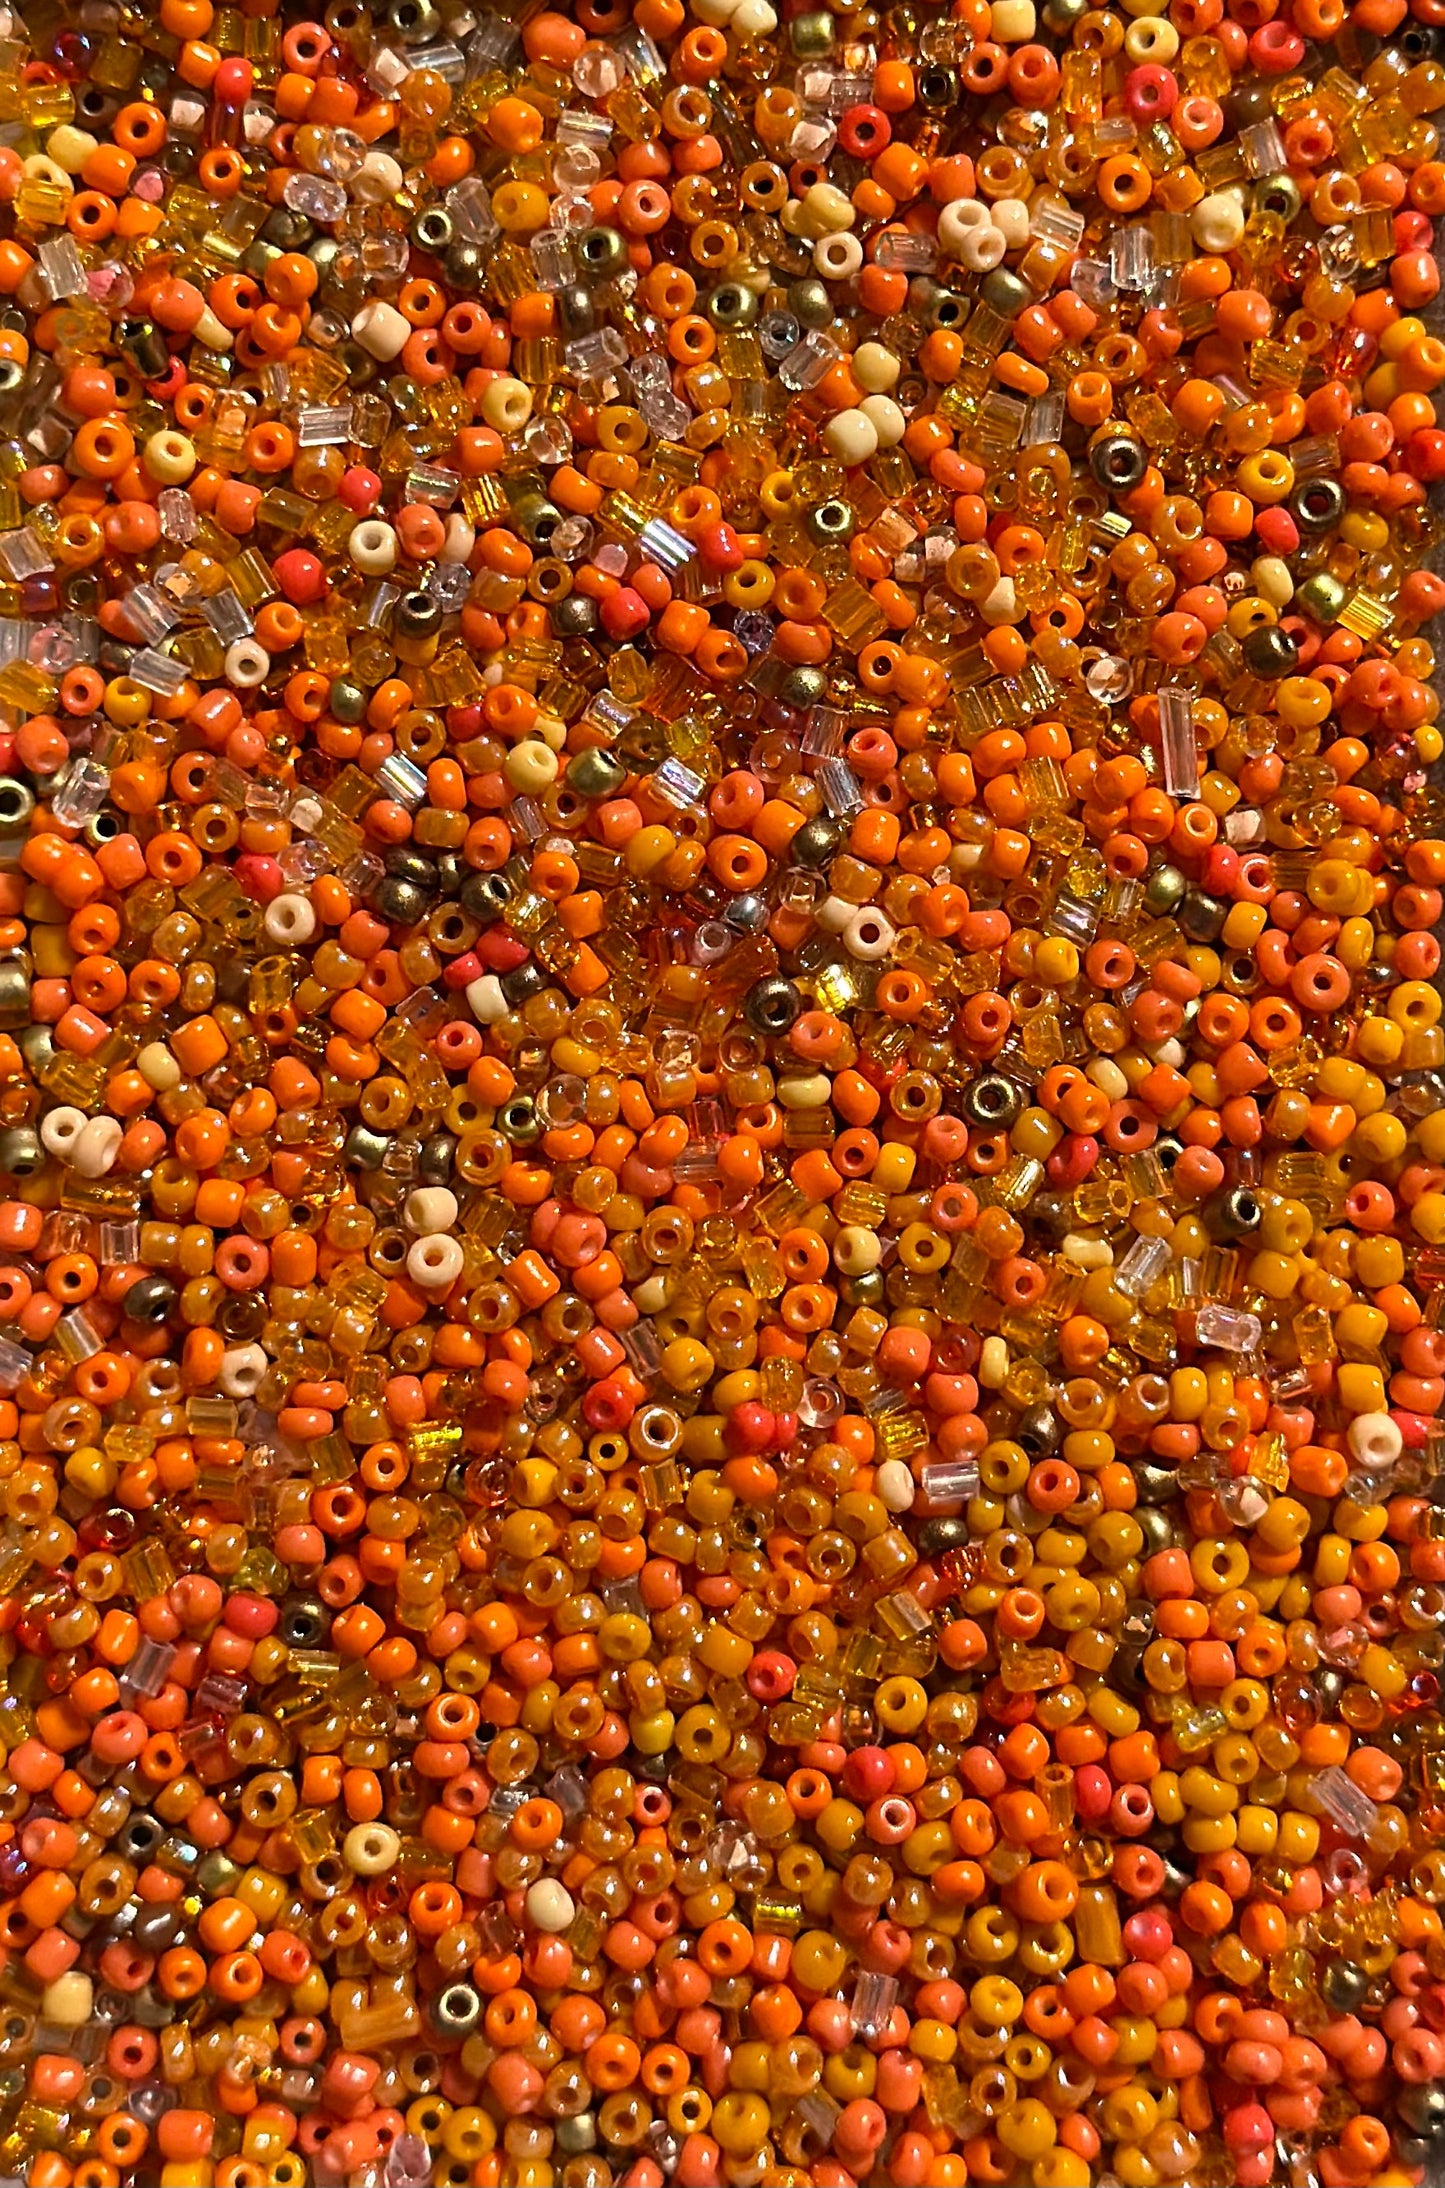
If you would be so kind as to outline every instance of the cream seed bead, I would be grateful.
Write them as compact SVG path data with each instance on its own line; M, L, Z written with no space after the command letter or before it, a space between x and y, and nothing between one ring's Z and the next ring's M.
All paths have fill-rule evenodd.
M1007 1378L1010 1363L1007 1343L1002 1337L992 1335L984 1339L976 1372L978 1382L985 1388L1000 1389Z
M980 605L979 612L983 621L993 627L1014 624L1019 620L1019 612L1013 577L1001 576Z
M63 1973L46 1985L41 1998L40 2012L42 2020L59 2028L79 2028L90 2021L94 2012L94 1991L91 1978L77 1968Z
M868 1274L879 1265L882 1257L882 1245L877 1234L861 1226L847 1226L839 1230L832 1244L832 1257L836 1267L846 1277L855 1277Z
M229 683L237 689L257 689L269 674L271 663L270 655L252 637L237 639L228 649L224 657L224 672Z
M76 1148L89 1120L84 1112L73 1106L60 1106L41 1118L39 1128L40 1139L46 1151L68 1165L72 1162Z
M379 519L367 519L355 526L348 539L348 554L353 564L365 575L383 575L394 567L397 556L397 536L392 526Z
M488 973L469 983L465 990L468 1006L481 1024L492 1024L509 1014L510 1007L496 974Z
M907 420L901 408L886 395L874 394L865 397L858 409L873 428L880 448L891 448L901 442L907 429Z
M1106 1240L1088 1237L1081 1234L1069 1233L1063 1238L1061 1250L1065 1258L1080 1268L1093 1269L1112 1265L1114 1257L1112 1248Z
M88 1120L73 1144L70 1158L73 1167L79 1176L95 1179L108 1174L117 1159L123 1136L123 1128L118 1120L110 1116L100 1116Z
M1022 249L1030 236L1031 216L1029 205L1023 200L1016 198L1004 198L995 202L990 209L990 218L993 226L1003 235L1008 249Z
M832 1081L823 1073L789 1075L777 1080L776 1099L781 1106L791 1111L802 1111L827 1107L831 1095Z
M1284 608L1293 597L1295 588L1287 563L1280 556L1265 556L1257 559L1251 567L1251 580L1257 593L1276 609Z
M444 1187L421 1187L409 1194L403 1208L404 1221L409 1228L421 1236L450 1233L458 1222L459 1206L455 1193Z
M226 1396L242 1399L254 1396L270 1367L269 1357L259 1344L250 1343L227 1349L223 1355L219 1380Z
M165 429L152 434L146 441L143 453L144 465L150 476L163 486L179 486L192 476L197 466L195 447L188 437L176 430Z
M1401 1429L1387 1412L1371 1412L1358 1415L1350 1424L1347 1435L1351 1452L1357 1463L1368 1472L1382 1472L1393 1466L1400 1456L1403 1446Z
M879 961L891 954L896 938L894 926L883 914L871 905L858 911L843 930L842 939L850 954L863 961Z
M498 375L483 392L481 407L484 421L496 431L504 435L520 433L530 420L533 406L532 390L521 380L505 375Z
M365 204L385 204L396 198L402 190L405 182L404 170L398 160L388 153L373 148L366 155L359 173L353 177L348 187L351 195L357 202Z
M902 1460L892 1459L883 1462L875 1471L874 1490L880 1500L891 1513L902 1513L911 1509L915 1500L916 1486L912 1473Z
M140 1073L157 1092L170 1091L181 1083L182 1074L178 1061L165 1043L153 1042L145 1045L137 1054L135 1062Z
M823 438L830 451L848 468L853 468L870 460L877 452L879 444L878 435L873 423L860 408L848 408L837 413L824 425Z
M401 1849L400 1835L388 1825L374 1821L357 1825L347 1833L342 1846L343 1857L348 1868L359 1876L375 1876L385 1873L396 1865Z
M955 199L944 205L938 217L937 234L940 248L950 257L958 258L965 238L976 229L990 224L989 210L976 198L963 197Z
M549 1934L558 1934L569 1928L576 1916L576 1904L566 1888L557 1878L542 1878L531 1884L526 1894L525 1909L528 1920L537 1928Z
M974 228L962 240L958 253L960 263L970 270L978 272L992 271L1001 264L1006 254L1007 246L1004 235L997 227L991 224Z
M513 788L530 795L545 791L556 780L559 770L558 757L549 746L539 740L529 738L520 742L507 753L503 766L504 777Z
M1037 27L1037 16L1034 0L993 0L990 12L990 35L995 42L1005 45L1027 43L1035 38Z
M409 1279L421 1290L437 1292L449 1289L461 1275L465 1263L464 1249L458 1240L441 1235L430 1235L418 1239L408 1251L406 1266Z
M778 16L768 0L741 0L741 4L735 9L728 27L735 39L742 45L770 37L778 28Z
M1245 231L1245 215L1241 198L1231 191L1215 193L1201 200L1189 215L1191 231L1195 241L1202 250L1213 253L1227 252L1237 245Z
M360 346L379 361L388 362L398 356L413 332L410 322L393 306L382 301L371 301L355 314L351 322L351 333Z
M851 365L854 378L867 394L887 394L897 383L902 369L900 359L881 342L865 342L853 353Z
M71 124L61 124L50 132L45 145L45 154L70 176L78 175L89 157L99 149L99 139Z
M271 901L263 917L263 930L268 940L283 945L300 945L312 939L317 927L316 914L308 898L296 892L286 892Z
M858 238L850 233L841 233L817 239L813 246L813 258L816 269L824 278L835 281L850 279L860 270L863 260L863 247Z

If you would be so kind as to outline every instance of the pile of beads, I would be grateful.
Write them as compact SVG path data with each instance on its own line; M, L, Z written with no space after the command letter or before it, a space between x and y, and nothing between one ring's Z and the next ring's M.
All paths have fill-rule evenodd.
M0 2170L36 2188L1092 2188L1413 2188L1444 2125L1445 1039L1437 984L1445 843L1433 653L1445 344L1432 332L1445 0L590 1L515 17L452 0L335 0L320 22L266 0L9 0L0 10Z

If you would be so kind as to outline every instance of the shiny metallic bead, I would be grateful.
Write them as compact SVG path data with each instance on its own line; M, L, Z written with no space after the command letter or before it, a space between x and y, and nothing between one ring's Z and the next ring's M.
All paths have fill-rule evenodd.
M121 354L143 380L159 378L165 373L169 359L169 352L160 330L148 319L134 319L121 321L117 343ZM0 393L12 392L8 387L0 385Z
M29 1178L45 1167L47 1157L36 1133L28 1127L14 1127L0 1132L0 1173L17 1178Z
M819 867L834 856L840 844L842 832L836 820L823 816L817 816L805 822L795 835L790 846L791 856L800 865L811 868Z
M477 2025L482 2015L482 2001L477 1991L467 1983L452 1983L436 1994L429 2003L427 2011L439 2033L451 2036L467 2036Z
M624 238L618 230L609 226L598 226L584 231L574 245L574 254L579 266L595 278L605 280L620 272L627 263L627 246Z
M1221 1241L1250 1237L1259 1227L1262 1217L1259 1199L1249 1186L1233 1186L1224 1188L1210 1196L1202 1205L1201 1218L1211 1238Z
M743 1003L743 1014L755 1031L768 1036L780 1036L788 1031L804 1009L804 999L794 983L780 976L772 976L757 982L748 993Z
M444 268L448 282L453 288L466 290L479 284L485 267L485 255L477 244L467 242L454 242L445 258Z
M1322 535L1334 529L1344 511L1346 497L1339 480L1326 476L1312 476L1297 484L1289 499L1288 505L1302 534ZM1307 586L1322 581L1314 577L1305 581ZM1334 584L1333 580L1325 579L1325 583Z
M1172 1546L1176 1538L1176 1529L1171 1517L1154 1505L1141 1505L1135 1509L1134 1516L1144 1534L1146 1551L1150 1554L1163 1550Z
M1042 1456L1056 1449L1061 1438L1058 1417L1050 1406L1040 1405L1028 1409L1020 1416L1013 1433L1013 1440L1032 1455Z
M792 670L780 686L778 696L784 705L804 709L823 704L828 693L828 679L820 668L807 666L802 666Z
M440 630L443 619L441 604L433 595L418 588L404 594L396 604L393 614L394 629L399 637L409 640L422 640L435 636Z
M592 332L597 321L591 291L580 283L569 283L556 293L556 305L559 329L564 338L575 338Z
M580 796L589 799L601 799L614 796L626 780L626 770L604 749L598 747L578 753L568 763L564 778L568 786Z
M368 702L368 694L362 686L349 677L339 677L333 680L328 697L328 708L337 721L345 725L354 726L364 718Z
M788 26L788 33L793 52L799 60L818 59L832 51L835 35L834 19L828 11L814 10L795 17Z
M387 876L376 885L371 900L377 912L398 926L415 926L425 915L433 902L432 893L417 883L400 877Z
M928 322L931 327L951 332L964 324L972 309L972 302L949 289L938 289L931 300L928 312Z
M368 1172L380 1171L391 1144L393 1135L378 1133L363 1125L352 1126L345 1141L343 1159L348 1167Z
M283 254L278 246L258 236L242 256L240 268L254 279L263 282L270 266Z
M153 1275L139 1280L128 1288L122 1300L123 1313L130 1319L150 1327L157 1327L166 1322L176 1305L177 1293L176 1286L164 1277Z
M542 967L532 958L525 963L503 975L500 982L502 992L511 1007L517 1008L548 985L548 976Z
M831 324L834 316L834 306L826 285L820 280L809 277L791 282L786 290L788 308L804 331L816 330Z
M321 1646L330 1631L331 1614L317 1597L301 1596L289 1600L281 1606L278 1624L279 1637L291 1648L308 1648Z
M733 898L726 907L723 914L724 924L740 933L753 933L765 924L768 916L768 905L766 899L753 893L745 893Z
M411 231L413 240L422 250L434 256L440 256L450 248L454 239L454 227L450 213L442 206L430 206L419 212L414 218Z
M492 922L501 915L515 894L512 882L503 872L469 875L462 885L458 900L463 911L484 923Z
M939 109L955 106L959 98L959 82L957 70L939 63L933 63L923 67L918 73L916 80L919 103L926 108Z
M519 1145L533 1144L540 1137L544 1128L535 1103L530 1095L515 1095L502 1105L497 1113L497 1126L510 1140Z
M597 603L583 594L574 593L554 603L549 612L553 628L560 638L588 636L600 626Z
M431 0L391 0L386 10L386 20L408 43L417 43L434 35L440 29L441 17Z
M830 498L807 509L804 513L804 529L818 545L846 545L854 533L856 520L852 508L840 498Z
M1292 675L1298 667L1300 651L1299 644L1290 632L1278 625L1264 625L1247 634L1241 642L1241 654L1244 666L1248 673L1262 680L1273 680Z
M961 1108L970 1122L988 1127L1007 1127L1015 1122L1023 1107L1023 1092L1013 1081L1000 1073L984 1072L970 1082L962 1095Z
M541 495L523 496L512 508L512 514L518 529L531 546L546 548L562 520L560 512Z
M1176 912L1179 927L1189 941L1200 944L1208 944L1215 941L1221 933L1230 909L1229 904L1201 890L1190 888Z
M1361 1967L1342 1958L1325 1960L1320 1973L1320 2001L1335 2013L1349 2013L1362 2001L1369 1986L1369 1978ZM1418 2127L1421 2123L1419 2115L1412 2117L1406 2112L1408 2124ZM1399 2101L1403 2113L1409 2096L1405 2093Z
M0 962L0 1028L13 1030L24 1026L28 1021L31 1005L31 981L25 965L17 960L12 959Z
M1291 176L1284 172L1257 179L1250 193L1252 212L1260 212L1278 217L1288 225L1293 222L1300 210L1302 202L1301 193Z
M569 2156L582 2155L595 2149L597 2142L597 2128L595 2115L590 2109L570 2116L557 2119L553 2128L555 2142L559 2151Z
M23 827L29 820L35 808L34 792L25 784L12 776L0 776L0 832L9 832Z
M851 1277L838 1279L839 1298L848 1306L863 1309L876 1310L884 1305L886 1298L886 1281L883 1271L873 1270Z
M921 1553L928 1556L963 1546L971 1539L970 1523L964 1515L924 1521L918 1532L918 1546Z
M427 1184L446 1184L452 1176L458 1141L452 1133L438 1132L433 1134L424 1142L418 1161L418 1178Z
M708 296L704 308L706 316L713 325L725 329L740 329L752 326L760 314L760 299L740 282L729 281L723 283Z
M1128 493L1140 486L1148 467L1148 455L1143 443L1115 430L1100 437L1089 450L1088 461L1091 473L1100 486L1112 494Z

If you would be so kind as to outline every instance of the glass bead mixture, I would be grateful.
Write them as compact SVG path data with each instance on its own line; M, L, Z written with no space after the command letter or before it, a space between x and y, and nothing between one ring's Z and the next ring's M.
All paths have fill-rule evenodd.
M1445 835L1431 624L1445 456L1434 227L1445 208L1445 0L570 0L331 0L0 0L0 2174L48 2188L1419 2188L1445 2148L1445 1041L1438 979Z

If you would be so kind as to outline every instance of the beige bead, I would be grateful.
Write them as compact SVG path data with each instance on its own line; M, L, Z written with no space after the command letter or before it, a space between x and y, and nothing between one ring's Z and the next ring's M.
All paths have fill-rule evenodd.
M990 218L988 210L978 199L964 197L944 204L939 214L937 231L939 246L949 257L958 258L965 238L975 229L989 224Z
M867 394L886 394L896 385L901 373L901 360L881 342L864 342L852 353L851 368L855 379Z
M408 1195L403 1212L406 1225L420 1236L450 1233L457 1223L459 1210L456 1196L449 1188L439 1187L420 1187Z
M1278 556L1265 556L1257 559L1252 565L1251 578L1255 591L1276 609L1283 609L1294 596L1294 582L1286 562Z
M410 323L394 306L378 300L367 303L351 320L352 336L368 354L382 362L388 362L398 356L413 331Z
M394 200L403 189L405 176L400 163L390 154L374 149L366 154L361 170L351 180L348 187L352 198L361 204L384 204Z
M831 1099L832 1083L826 1073L815 1072L806 1074L791 1074L777 1080L776 1098L781 1106L791 1111L803 1111L826 1107Z
M136 1067L151 1086L158 1092L170 1091L179 1085L182 1077L180 1066L169 1048L163 1042L152 1042L145 1045L136 1055Z
M50 132L45 145L46 155L71 176L79 174L89 156L98 149L98 138L70 124L61 124Z
M903 438L907 428L907 420L901 408L887 396L882 394L869 394L859 406L860 411L873 427L880 449L896 446Z
M983 621L993 627L1016 624L1020 619L1022 612L1017 603L1016 592L1012 577L1002 575L978 608Z
M485 423L503 435L520 433L531 417L533 404L532 391L523 381L506 375L500 375L490 382L483 393L481 407Z
M802 232L815 237L830 233L840 233L852 227L856 219L856 210L850 198L835 185L819 182L810 186L801 202L801 212L805 225Z
M891 922L875 907L870 905L858 910L843 931L842 937L845 947L852 956L866 962L880 961L890 954L895 944L896 932Z
M1126 56L1137 65L1148 63L1167 66L1177 57L1180 46L1179 32L1165 15L1149 15L1130 23L1125 32L1124 44Z
M501 987L500 979L493 973L488 973L469 983L465 990L468 1005L476 1019L482 1024L492 1024L508 1015L510 1007Z
M537 1928L549 1934L558 1934L569 1928L575 1918L576 1906L570 1894L559 1879L544 1877L533 1883L526 1892L525 1909L529 1921Z
M226 1396L243 1399L254 1396L270 1367L269 1357L259 1344L250 1344L229 1348L223 1354L219 1381Z
M768 0L741 0L741 4L735 8L727 27L739 44L746 44L770 37L778 27L778 16Z
M1061 1250L1064 1258L1077 1267L1091 1269L1110 1266L1114 1259L1112 1249L1105 1240L1088 1237L1082 1234L1070 1233L1063 1238Z
M61 2028L77 2028L90 2021L94 2008L94 1996L91 1978L79 1970L70 1969L46 1985L41 1999L41 2020Z
M850 233L844 232L821 237L813 244L813 259L816 270L827 280L838 281L850 279L860 270L863 260L863 247L858 238Z
M263 917L263 930L268 940L278 944L298 946L310 940L316 932L316 915L308 898L297 892L287 892L271 900Z
M151 435L146 441L143 452L144 466L150 476L163 486L177 486L189 479L196 469L197 458L194 446L188 437L172 429L164 429Z
M38 1134L46 1151L60 1161L70 1164L88 1121L86 1114L77 1107L67 1105L54 1109L41 1118Z
M993 225L1004 236L1007 247L1011 250L1022 248L1029 241L1031 216L1028 204L1020 198L1002 198L992 205L990 216Z
M878 450L878 436L874 426L861 409L850 408L835 414L823 428L823 438L830 451L848 468L867 462Z
M1033 0L994 0L990 10L992 40L1004 45L1026 43L1035 37L1037 25L1036 9Z
M395 1866L401 1849L400 1835L388 1825L373 1821L355 1826L345 1837L342 1848L343 1857L350 1870L357 1876L375 1876L383 1873Z
M123 1128L119 1121L109 1116L99 1116L89 1120L75 1142L71 1157L72 1165L79 1176L97 1180L110 1171L118 1156L123 1136Z
M508 752L502 768L505 778L512 787L527 795L535 795L546 790L556 780L559 770L558 758L548 745L536 739L529 738L521 741Z
M878 1266L882 1256L882 1244L875 1233L861 1226L845 1226L837 1233L832 1246L832 1257L835 1265L844 1276L851 1278L869 1273Z
M970 270L981 273L992 271L1001 264L1006 254L1007 247L1004 234L990 223L973 228L962 240L958 252L960 263Z
M991 1389L1001 1388L1007 1377L1010 1362L1007 1343L1002 1337L992 1335L984 1339L976 1372L980 1386Z
M886 1507L895 1514L908 1511L914 1503L916 1488L914 1478L907 1465L902 1460L892 1459L884 1462L876 1471L874 1479L875 1492Z
M458 1240L442 1235L430 1235L417 1239L408 1252L406 1266L409 1280L423 1291L438 1292L449 1290L462 1274L465 1260L463 1247Z
M1197 245L1208 253L1227 252L1235 247L1244 233L1245 216L1240 199L1231 192L1219 192L1204 198L1189 214L1192 235Z
M397 554L397 537L393 528L380 519L365 519L353 528L348 540L348 554L354 566L366 575L383 575L394 567Z

